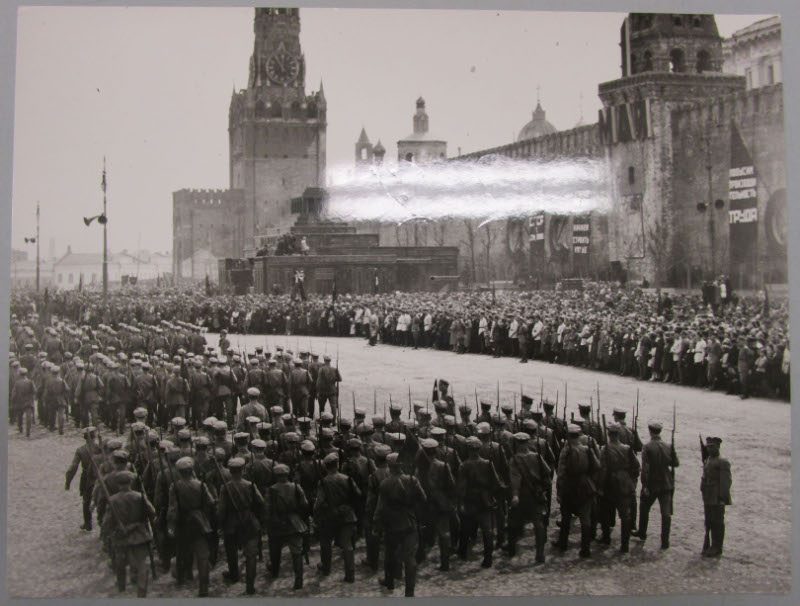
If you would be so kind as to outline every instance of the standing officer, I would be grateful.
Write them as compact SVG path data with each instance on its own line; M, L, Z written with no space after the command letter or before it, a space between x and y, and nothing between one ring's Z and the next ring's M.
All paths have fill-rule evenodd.
M633 520L630 502L635 501L635 490L640 470L639 462L632 448L620 442L621 427L616 422L607 427L608 443L602 448L600 456L601 467L599 489L602 496L600 505L601 513L600 518L602 533L601 543L610 545L610 531L614 524L617 512L619 513L621 528L620 553L627 553L629 549L629 538L632 530Z
M267 417L267 413L265 408L258 400L261 394L258 388L254 387L247 388L248 403L241 407L238 417L237 429L241 432L248 432L250 428L249 426L248 417L257 417L259 422L263 422Z
M169 501L167 518L169 536L175 538L176 554L177 584L181 585L187 578L191 579L193 561L197 562L199 582L199 597L207 597L209 580L209 553L208 536L212 531L210 520L214 513L216 504L206 485L194 476L194 460L189 457L183 457L174 464L180 477L169 487Z
M101 447L95 442L96 436L96 428L89 426L84 431L84 436L86 443L80 446L76 451L73 459L66 473L65 491L68 490L80 464L81 474L79 482L79 493L82 498L83 506L83 523L81 530L92 531L92 521L91 500L96 480L95 466L100 464L102 457ZM90 457L95 458L95 464L91 463Z
M677 467L679 463L674 447L663 442L661 438L662 424L653 422L648 425L651 440L644 446L642 453L642 463L640 503L640 519L637 532L631 534L643 541L646 541L649 516L649 512L656 498L659 502L661 517L661 549L667 549L669 545L674 486L672 468Z
M329 402L334 418L338 418L338 395L339 391L338 384L342 379L338 369L331 366L331 357L325 354L324 359L324 365L319 368L316 389L320 413L324 412L325 403Z
M11 392L10 400L12 409L15 410L18 416L18 429L21 434L23 430L23 417L25 420L25 427L26 437L30 437L30 431L33 420L34 410L35 386L28 376L28 369L23 367L19 369L20 376L15 382Z
M154 375L151 371L151 365L146 361L141 364L142 373L137 376L135 386L139 405L147 409L146 424L152 427L155 419L157 421L158 386Z
M266 382L265 403L268 408L279 406L285 411L287 408L286 404L287 390L288 385L286 376L282 370L278 367L277 359L271 358L268 362L269 369L266 374L265 378Z
M223 574L224 581L232 583L238 582L240 577L238 551L243 548L246 561L246 595L255 594L255 585L257 549L258 538L265 512L265 504L262 496L253 483L242 478L242 474L245 462L242 458L235 457L228 460L228 468L230 472L230 479L224 480L221 486L217 513L220 525L223 529L225 550L228 568Z
M434 438L423 438L420 442L421 447L416 456L416 470L415 475L419 480L423 490L427 496L427 503L418 505L424 516L422 522L424 526L420 533L419 555L423 557L435 539L438 541L440 556L439 571L449 571L449 561L451 549L451 536L450 519L454 510L455 492L455 481L450 465L436 456L439 444Z
M323 462L327 475L321 479L313 512L316 525L319 530L321 563L318 568L324 576L330 574L332 554L332 544L335 538L343 553L345 573L344 582L354 583L354 562L353 541L357 520L353 505L360 499L360 491L351 478L338 471L339 457L334 451L325 456Z
M167 408L168 418L180 417L185 419L189 387L187 382L180 374L181 370L180 366L176 364L172 366L172 376L166 381L164 401Z
M722 552L725 530L724 517L726 505L731 505L731 495L732 477L730 464L727 459L720 457L720 445L722 441L719 437L707 437L705 450L707 457L704 463L701 485L701 492L703 497L705 524L705 539L702 553L702 557L720 557Z
M307 370L302 367L302 360L296 357L293 361L294 368L291 371L289 377L289 386L292 405L292 412L295 417L306 417L308 410L308 402L310 391L311 378Z
M398 453L390 453L386 458L391 474L380 483L378 497L373 520L374 525L378 532L383 534L385 541L385 555L384 578L379 582L390 591L394 591L394 576L399 563L405 568L405 597L413 597L416 583L416 564L415 555L417 548L418 533L416 515L417 506L426 502L426 495L416 477L403 474L402 465Z
M280 566L281 552L284 545L289 546L294 574L294 590L303 589L303 539L309 528L304 521L308 514L309 505L304 492L299 484L289 481L289 466L282 464L276 464L273 470L275 481L266 491L267 525L269 538L270 572L273 579L278 577Z

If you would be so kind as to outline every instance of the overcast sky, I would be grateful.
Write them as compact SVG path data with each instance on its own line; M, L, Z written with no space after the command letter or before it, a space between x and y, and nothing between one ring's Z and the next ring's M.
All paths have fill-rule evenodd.
M81 217L98 214L102 209L101 175L103 156L108 160L109 245L113 251L128 249L170 250L172 245L172 192L182 188L228 188L228 108L232 87L246 87L248 65L253 46L253 8L130 8L24 7L19 10L15 107L12 246L24 249L23 237L34 235L36 200L41 202L41 253L48 254L52 237L58 256L70 245L75 252L101 251L102 229L84 227ZM582 115L586 123L597 121L597 84L620 77L619 31L624 15L617 13L576 13L404 10L301 9L301 40L306 62L306 92L317 91L322 78L328 103L327 155L329 166L353 164L354 145L363 125L374 144L379 138L387 149L387 159L396 159L396 141L411 132L416 97L425 97L432 132L447 141L449 156L508 143L531 118L540 86L541 104L558 130L574 127ZM716 17L723 37L761 18L754 15Z

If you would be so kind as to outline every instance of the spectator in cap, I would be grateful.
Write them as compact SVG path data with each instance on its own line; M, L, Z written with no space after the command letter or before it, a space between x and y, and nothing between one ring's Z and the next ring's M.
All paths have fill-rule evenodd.
M332 544L334 540L342 548L345 573L344 582L353 583L355 571L353 541L357 520L354 505L361 497L361 492L352 479L338 471L339 457L334 453L329 453L323 461L327 475L321 479L313 511L320 538L321 562L318 567L323 575L329 575L331 570Z
M236 583L240 580L239 559L239 548L244 551L246 566L245 574L246 594L252 596L255 592L255 584L258 537L264 522L265 504L263 497L256 487L249 481L243 478L244 459L235 457L228 460L228 468L230 472L230 480L222 485L218 502L217 516L223 531L224 544L228 568L222 575L226 581Z
M599 500L600 520L602 531L601 543L607 545L611 543L611 529L614 525L618 513L621 526L620 543L620 553L629 553L629 540L633 525L632 509L631 504L635 499L635 491L640 469L639 461L631 447L621 442L621 426L615 422L607 426L608 442L601 450L600 458L601 468L598 484L601 496Z
M591 515L594 492L592 477L599 469L599 463L593 449L581 442L581 429L578 425L570 424L567 429L567 441L560 455L557 476L557 496L562 512L559 540L553 545L562 552L567 550L572 515L579 517L581 525L581 543L580 556L585 558L590 556L590 546L592 538Z
M730 464L728 460L720 456L720 447L722 440L717 437L707 437L704 453L703 471L701 481L701 491L704 507L705 535L702 556L714 558L722 555L725 531L725 507L732 504L731 497L732 476Z
M383 534L385 546L385 556L384 576L379 582L390 591L394 591L395 571L402 565L405 572L405 597L414 597L416 581L416 557L418 537L418 529L416 517L416 507L427 502L427 496L416 477L404 474L398 453L390 453L386 458L390 475L381 482L378 488L378 496L372 521L374 529Z
M309 528L304 520L308 513L309 505L302 487L297 483L289 481L290 468L283 464L276 464L273 470L275 481L267 490L267 530L269 538L270 574L274 579L279 575L281 552L284 545L289 546L294 574L294 590L303 589L303 538Z
M461 464L457 478L457 494L460 505L461 531L458 554L460 559L467 560L468 548L472 537L480 527L483 541L483 556L482 567L489 569L492 565L492 554L494 547L493 524L492 520L493 512L497 505L495 496L503 489L503 484L490 460L482 458L481 453L484 444L478 437L472 436L465 440L469 458Z
M649 512L654 502L658 499L661 516L661 549L667 549L669 545L674 487L674 468L680 465L673 445L665 443L661 438L662 425L657 422L652 422L648 425L650 440L644 447L642 453L642 468L641 479L642 487L640 497L640 516L638 530L631 534L642 541L646 541L649 518Z
M214 516L216 502L206 484L197 479L194 474L195 461L190 457L182 457L174 464L180 478L170 485L167 518L169 535L175 539L176 555L176 578L179 585L191 576L193 561L197 562L199 588L198 597L207 597L209 580L209 549L207 537L212 531L211 520Z

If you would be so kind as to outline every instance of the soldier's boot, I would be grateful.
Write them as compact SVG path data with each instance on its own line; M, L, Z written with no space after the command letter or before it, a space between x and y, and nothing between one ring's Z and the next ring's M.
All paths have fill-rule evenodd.
M581 527L581 548L579 554L580 558L587 558L591 556L591 551L590 547L592 540L592 529L590 525L589 527L585 528Z
M207 597L209 589L209 578L210 570L208 558L198 558L197 562L199 585L198 597Z
M668 549L670 545L669 543L670 537L671 521L671 517L667 517L662 518L661 537L661 549Z
M303 588L303 554L296 554L292 556L292 562L294 574L294 584L293 589L298 590Z
M444 571L449 571L450 567L449 563L451 551L450 538L448 537L442 537L439 541L440 560L440 564L437 570Z
M377 572L380 546L379 542L370 534L366 540L366 557L361 560L361 564L366 566Z
M559 532L559 537L557 541L552 542L553 547L557 549L562 552L566 551L568 547L568 540L570 528L570 521L565 517L562 521Z
M508 540L505 552L508 557L512 558L516 555L517 551L517 542L521 533L516 529L509 529L508 536Z
M719 557L722 553L722 546L724 539L724 524L717 522L713 522L711 525L711 545L709 549L703 553L703 557Z
M395 577L394 570L396 567L389 553L387 552L384 563L384 577L379 580L379 584L385 587L389 591L394 591L394 583Z
M705 529L705 533L703 546L702 550L702 554L704 554L709 550L711 546L710 541L710 530L711 526L706 522Z
M535 535L535 541L536 549L535 564L543 564L545 561L545 555L544 555L547 536L546 526L534 527Z
M630 535L639 539L643 542L647 539L647 531L649 523L649 515L643 508L640 512L640 520L638 529L634 532Z
M611 530L610 526L603 524L602 527L602 535L599 541L602 545L611 545Z
M416 566L412 564L411 566L407 566L405 571L406 575L405 584L405 597L414 597L415 588L416 582Z
M354 552L352 550L348 550L343 552L344 567L345 571L345 575L343 581L347 583L354 583L355 579L355 564L354 560L355 556Z
M246 557L245 581L246 579L246 595L253 595L255 592L255 583L257 563L255 555Z
M323 576L329 575L331 568L332 550L331 546L325 547L321 545L320 552L320 562L317 567L317 568Z
M126 587L126 567L123 563L123 565L116 565L117 586L118 592L124 592Z
M631 532L631 522L628 520L621 520L621 530L620 547L619 551L622 553L629 553L629 543Z
M488 532L483 532L483 560L481 564L482 568L490 568L492 565L493 543L493 539L492 534Z

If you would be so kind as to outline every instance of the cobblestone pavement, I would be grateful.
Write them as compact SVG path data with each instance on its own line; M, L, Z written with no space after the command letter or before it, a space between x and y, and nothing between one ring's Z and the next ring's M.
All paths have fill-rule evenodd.
M521 390L538 397L543 379L545 396L554 398L559 391L559 412L564 401L564 381L568 382L568 415L600 388L602 409L609 418L612 406L631 408L640 389L640 428L655 418L663 422L668 440L674 400L677 404L676 448L682 465L676 470L675 512L670 550L659 550L659 515L653 510L649 540L643 544L632 538L630 555L617 554L619 525L614 530L611 549L594 544L592 559L580 560L577 555L578 527L571 534L569 551L562 555L547 549L547 565L533 569L533 540L530 528L520 544L520 555L510 560L498 552L493 569L481 569L478 549L467 563L454 559L452 573L437 572L438 550L419 569L417 596L659 594L788 592L791 588L791 493L790 408L786 403L756 399L746 400L691 388L647 382L563 366L534 362L524 365L512 359L383 346L369 347L364 340L281 337L231 336L234 348L262 345L305 348L337 358L344 379L340 396L345 416L351 415L352 400L371 411L375 389L380 410L391 392L393 401L407 404L409 384L413 399L429 399L435 377L449 379L459 404L465 396L473 406L475 397L494 399L499 379L501 400L510 402ZM37 426L29 441L10 428L8 438L8 590L11 597L106 597L119 595L95 531L90 534L78 530L82 520L76 480L70 492L64 492L64 472L82 439L73 427L60 437ZM722 452L731 461L733 473L733 506L728 508L725 553L721 559L707 560L700 557L703 535L702 504L699 489L701 470L698 433L723 437ZM258 595L351 597L388 595L378 586L378 574L358 566L355 584L341 584L342 560L336 555L332 575L322 579L314 568L320 553L313 547L304 590L293 593L291 568L286 552L280 578L270 583L263 564L259 565ZM171 576L160 574L148 593L154 597L190 597L196 593L196 584L177 589ZM212 571L211 596L226 597L243 593L243 584L228 586L222 582L222 563ZM364 555L361 541L355 561ZM209 343L216 345L216 337L209 334ZM551 522L550 539L557 532ZM125 596L136 596L130 586Z

